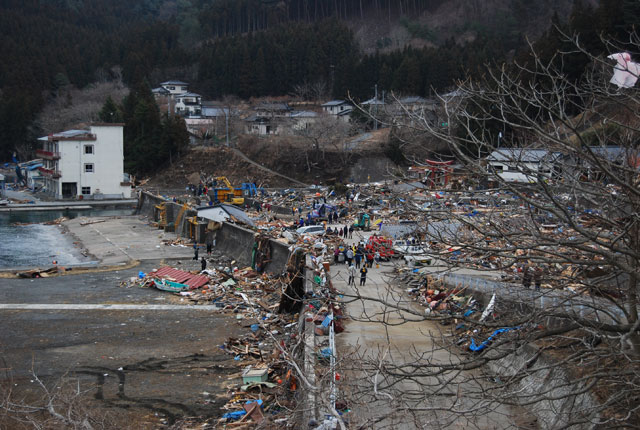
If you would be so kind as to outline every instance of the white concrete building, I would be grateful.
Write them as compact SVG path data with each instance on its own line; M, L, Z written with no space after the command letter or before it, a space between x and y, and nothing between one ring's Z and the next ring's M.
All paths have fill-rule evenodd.
M44 166L39 168L44 178L44 185L46 192L57 199L82 199L131 198L131 184L124 174L123 149L123 124L101 124L92 124L89 130L69 130L40 138L43 147L37 151L37 155L44 160Z
M557 163L561 155L560 153L541 149L507 148L499 148L492 152L487 158L487 162L488 168L491 172L495 172L500 178L507 182L532 183L536 183L540 174L547 179L555 173Z

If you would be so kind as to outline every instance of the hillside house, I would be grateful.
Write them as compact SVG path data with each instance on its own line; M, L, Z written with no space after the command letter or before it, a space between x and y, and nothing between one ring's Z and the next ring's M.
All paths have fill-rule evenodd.
M80 199L131 198L131 185L124 174L123 155L123 124L109 124L101 123L91 125L89 130L70 130L39 138L41 149L37 150L37 155L43 159L44 166L38 168L44 178L44 189L48 194L57 199Z
M249 134L261 136L274 135L280 134L280 124L273 118L271 118L254 114L245 119L245 132Z
M336 116L347 123L350 119L350 115L353 110L353 107L350 103L343 100L334 100L323 104L321 106L324 112L328 114Z
M291 120L291 128L293 131L298 130L303 130L308 128L317 121L318 117L318 113L311 111L293 111L290 116Z
M177 80L170 80L160 84L162 88L166 91L171 95L174 96L187 93L189 85L188 83Z
M175 104L175 113L182 116L197 116L201 115L202 108L201 103L202 96L196 93L187 92L182 94L176 95L174 96L176 101Z
M277 118L288 117L292 110L287 103L264 102L255 106L253 109L256 115L260 117Z

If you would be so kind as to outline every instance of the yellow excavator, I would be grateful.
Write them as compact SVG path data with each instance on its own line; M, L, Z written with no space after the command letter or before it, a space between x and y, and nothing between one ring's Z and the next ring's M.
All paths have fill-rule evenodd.
M243 189L238 189L233 187L228 179L224 177L216 177L214 186L209 193L215 203L226 203L240 206L244 204Z

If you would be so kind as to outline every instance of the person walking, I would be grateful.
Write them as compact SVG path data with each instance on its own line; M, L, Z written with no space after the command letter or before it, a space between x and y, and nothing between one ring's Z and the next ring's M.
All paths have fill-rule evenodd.
M348 285L354 285L355 287L355 279L356 269L352 262L348 269L349 276L348 281Z
M194 255L193 260L197 261L199 258L198 253L199 255L199 248L198 244L194 242L193 249L194 247Z
M211 256L212 253L213 239L211 236L212 235L211 232L208 232L207 235L206 248L207 256Z
M366 282L366 278L367 274L368 271L366 266L363 266L360 270L360 286L364 286Z
M206 269L207 263L207 262L204 256L203 256L201 260L201 271L204 271Z
M355 252L355 266L357 270L358 268L359 270L362 257L362 252L360 248L358 247Z
M379 268L380 258L380 254L377 250L374 255L374 260L376 264L376 268Z
M353 235L354 228L352 224L349 228L349 238L351 239Z
M346 252L346 261L348 266L351 266L354 255L353 250L350 248L348 248Z

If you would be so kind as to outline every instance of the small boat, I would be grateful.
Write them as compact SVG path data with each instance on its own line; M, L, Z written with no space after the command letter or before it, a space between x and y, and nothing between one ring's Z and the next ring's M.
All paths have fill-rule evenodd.
M179 292L184 291L189 289L189 285L182 284L164 279L158 280L154 278L154 283L156 288L160 290L172 292Z

